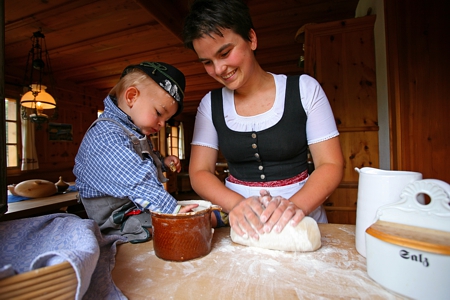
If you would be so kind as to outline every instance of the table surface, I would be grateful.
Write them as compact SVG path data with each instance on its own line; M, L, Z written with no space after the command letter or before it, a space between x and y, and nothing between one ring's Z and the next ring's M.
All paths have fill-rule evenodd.
M9 220L27 217L34 215L52 211L57 210L63 207L70 206L78 204L78 197L77 199L78 192L69 192L61 194L56 194L52 196L39 198L30 199L12 203L8 203L8 210L2 217L0 221L4 221Z
M355 225L329 224L319 224L322 246L315 252L287 252L243 246L232 242L229 233L229 228L215 229L211 253L204 257L186 262L171 262L162 260L155 256L152 242L137 244L126 243L118 246L115 267L112 273L114 281L120 290L130 299L278 299L352 299L402 299L401 297L388 291L369 277L366 270L366 259L355 250Z

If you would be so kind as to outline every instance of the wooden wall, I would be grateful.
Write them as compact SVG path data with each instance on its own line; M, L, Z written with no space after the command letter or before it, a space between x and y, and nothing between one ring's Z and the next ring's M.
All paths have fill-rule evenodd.
M318 80L326 94L331 106L340 135L339 137L344 157L344 174L342 182L336 190L324 203L329 223L356 224L356 219L358 175L354 167L379 167L377 98L374 41L374 24L376 15L362 17L317 24L308 24L304 26L305 32L305 72Z
M450 123L447 118L450 111L450 87L448 73L450 69L449 43L446 42L450 19L445 14L449 9L449 2L443 1L424 2L417 0L399 0L397 1L385 1L385 13L387 48L388 77L391 124L391 168L397 170L411 170L423 173L424 178L436 178L450 183L450 161L446 155L450 152ZM74 142L49 142L45 125L43 130L37 131L39 157L41 169L18 176L8 176L7 183L17 183L26 179L39 178L57 181L59 175L64 175L66 180L74 180L72 172L73 161L85 131L96 116L97 110L103 108L102 102L105 95L96 91L81 90L72 85L64 85L63 89L57 92L60 117L55 122L73 124ZM186 151L189 156L193 125L195 117L195 108L188 114L183 114L176 118L184 123L186 138ZM16 86L5 84L5 96L17 96L20 92ZM4 81L10 81L8 77Z
M97 117L98 110L103 110L103 101L106 94L95 90L84 89L67 82L57 84L53 91L48 91L56 98L58 109L58 118L50 121L54 123L72 124L73 128L73 141L69 142L65 142L49 141L48 124L44 124L42 129L36 129L36 145L39 162L39 169L25 172L9 173L7 177L7 184L19 183L22 181L30 179L43 179L55 182L62 176L65 181L74 181L75 177L72 172L74 166L74 162L79 146L86 131L90 125ZM186 158L190 156L190 143L192 139L196 109L176 117L176 121L183 121L185 132ZM8 78L9 84L6 84L6 97L10 97L20 99L20 86L18 79ZM183 161L183 171L187 172L188 168L189 158Z
M106 96L97 91L84 89L69 83L58 83L57 88L48 91L56 98L58 110L58 118L50 121L54 123L72 124L73 128L73 141L49 141L48 124L44 124L41 129L36 129L36 145L39 163L39 169L25 172L8 173L7 184L19 183L22 181L30 179L45 179L56 183L61 175L65 181L74 181L75 178L72 172L74 161L77 151L85 132L90 125L97 117L97 111L103 108L103 98ZM7 78L10 83L5 85L5 91L6 97L12 97L20 100L20 86L13 84L15 79Z
M196 110L190 112L184 113L176 117L177 122L178 121L183 122L184 133L185 143L185 156L187 158L182 161L182 172L188 172L189 160L191 149L190 145L192 140L195 120Z
M385 1L385 15L387 54L388 85L391 125L391 168L397 170L409 170L421 172L424 178L434 178L450 183L450 160L448 156L450 152L450 124L449 120L450 108L450 45L448 41L450 25L448 14L450 3L446 1L396 0L398 1Z

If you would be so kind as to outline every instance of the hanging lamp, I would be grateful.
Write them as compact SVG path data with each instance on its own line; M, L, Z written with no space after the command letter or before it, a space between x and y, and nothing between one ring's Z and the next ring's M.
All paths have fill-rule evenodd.
M56 108L56 102L53 96L52 96L46 91L47 87L44 83L44 79L47 79L46 83L53 84L53 76L51 68L50 60L47 49L44 35L40 30L33 33L32 39L32 47L28 54L24 79L24 87L28 87L28 91L21 97L20 103L22 107L22 118L27 119L37 124L39 129L43 123L48 122L49 118L43 111ZM53 119L56 115L56 110L52 117Z

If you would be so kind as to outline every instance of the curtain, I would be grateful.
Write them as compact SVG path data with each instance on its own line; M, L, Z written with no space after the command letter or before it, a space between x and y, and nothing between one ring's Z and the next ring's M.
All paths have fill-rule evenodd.
M35 144L35 124L29 120L21 118L22 147L22 160L21 169L22 171L29 170L37 169L39 168L37 152ZM26 109L27 115L30 115L30 109Z
M178 137L179 135L178 143L179 155L179 159L185 159L185 151L184 134L184 129L183 124L181 121L178 127L179 132Z

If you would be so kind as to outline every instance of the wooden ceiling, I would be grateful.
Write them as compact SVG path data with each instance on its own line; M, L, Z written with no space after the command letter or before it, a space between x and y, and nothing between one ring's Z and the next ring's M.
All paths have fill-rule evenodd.
M46 42L56 83L67 81L81 86L100 90L106 94L116 83L123 69L128 65L146 60L167 62L179 68L186 76L187 85L185 103L185 111L194 111L198 103L205 93L219 85L206 74L195 53L191 50L184 48L180 34L184 17L192 0L5 0L5 77L15 77L22 80L33 32L41 30L46 38ZM354 17L358 0L246 0L252 15L258 39L257 58L264 69L273 73L299 74L303 71L297 66L302 47L294 38L298 28L307 23L319 23L350 18Z

